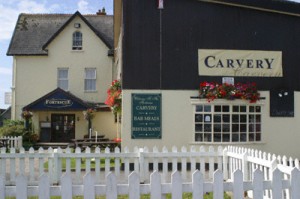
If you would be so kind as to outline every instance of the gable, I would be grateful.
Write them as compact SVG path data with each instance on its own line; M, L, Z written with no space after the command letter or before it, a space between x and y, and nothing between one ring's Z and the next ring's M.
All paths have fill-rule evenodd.
M76 16L79 16L91 29L98 37L101 40L109 47L107 48L112 48L113 44L113 17L105 15L82 15L78 12L72 15L66 14L20 14L16 24L15 29L6 55L47 55L48 53L45 48Z
M65 110L63 111L70 110L85 110L90 107L87 103L73 95L69 92L67 92L59 88L58 88L45 95L33 102L27 105L22 109L25 110L31 111L50 110Z

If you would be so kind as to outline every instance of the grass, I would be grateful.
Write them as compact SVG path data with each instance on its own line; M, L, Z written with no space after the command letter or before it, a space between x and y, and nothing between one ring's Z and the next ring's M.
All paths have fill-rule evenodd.
M184 193L182 198L185 199L192 199L192 194L190 193ZM204 199L213 199L213 194L211 193L209 193L204 195ZM140 199L149 199L151 198L149 194L145 194L147 195L141 195ZM127 195L120 195L119 194L118 199L129 199L129 196ZM73 196L73 199L83 199L83 196ZM53 196L49 198L52 199L61 199L61 197L59 196ZM232 198L225 193L224 194L224 199L230 199ZM166 197L167 199L171 199L172 198L171 194L167 194ZM105 199L105 196L99 196L95 198L98 199ZM30 199L38 199L38 197L27 197ZM15 199L15 197L6 197L6 199Z

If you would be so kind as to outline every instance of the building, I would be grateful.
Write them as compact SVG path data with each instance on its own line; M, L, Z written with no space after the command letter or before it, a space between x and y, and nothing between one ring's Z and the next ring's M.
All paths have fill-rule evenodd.
M170 1L142 0L115 0L115 16L120 25L116 28L119 35L114 35L118 41L115 45L122 50L116 54L122 77L123 94L122 127L122 146L146 146L150 147L194 146L198 147L203 146L236 145L259 149L269 152L300 158L298 147L300 139L299 107L300 93L299 69L300 29L300 4L288 1L258 0L174 0ZM199 98L199 87L202 82L233 83L255 83L260 94L260 100L254 103L244 100L238 100L216 99L210 102L206 99Z
M10 119L11 117L11 107L6 108L8 109L0 109L0 126L1 128L4 124L4 120Z
M7 55L13 56L13 72L11 118L20 120L22 111L28 111L32 112L32 119L35 132L40 134L40 141L53 142L64 142L69 141L74 138L81 138L88 133L89 123L85 118L83 112L92 110L93 117L91 124L94 133L103 134L108 138L113 139L116 135L116 127L115 118L108 107L104 104L107 95L106 91L114 78L113 57L113 16L108 16L103 12L99 12L94 15L84 15L78 12L72 14L20 14L16 24Z

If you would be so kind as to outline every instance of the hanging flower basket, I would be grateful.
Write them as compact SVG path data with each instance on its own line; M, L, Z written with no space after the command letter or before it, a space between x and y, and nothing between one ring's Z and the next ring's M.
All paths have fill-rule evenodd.
M21 113L21 117L25 120L29 120L32 116L32 112L30 112L26 110L25 110Z
M114 114L116 114L121 113L122 107L121 108L122 100L122 95L121 84L120 80L114 80L111 85L107 91L107 100L106 98L105 104L109 106Z
M231 84L223 83L225 84L220 84L212 82L211 83L207 82L202 82L200 83L199 96L201 98L205 98L210 102L214 100L215 99L226 99L230 100L239 99L247 100L251 103L255 103L260 98L260 94L257 89L256 84L257 83L238 83L233 85Z
M85 111L83 111L84 119L88 121L91 121L89 120L93 119L95 110L91 108L90 108Z

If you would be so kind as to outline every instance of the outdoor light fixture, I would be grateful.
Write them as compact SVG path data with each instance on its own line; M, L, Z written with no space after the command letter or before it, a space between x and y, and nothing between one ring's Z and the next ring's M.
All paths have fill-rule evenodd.
M283 97L288 96L288 92L286 91L282 91L284 90L280 91L278 94L278 97L282 98Z
M78 115L77 117L77 121L80 121L80 117Z

